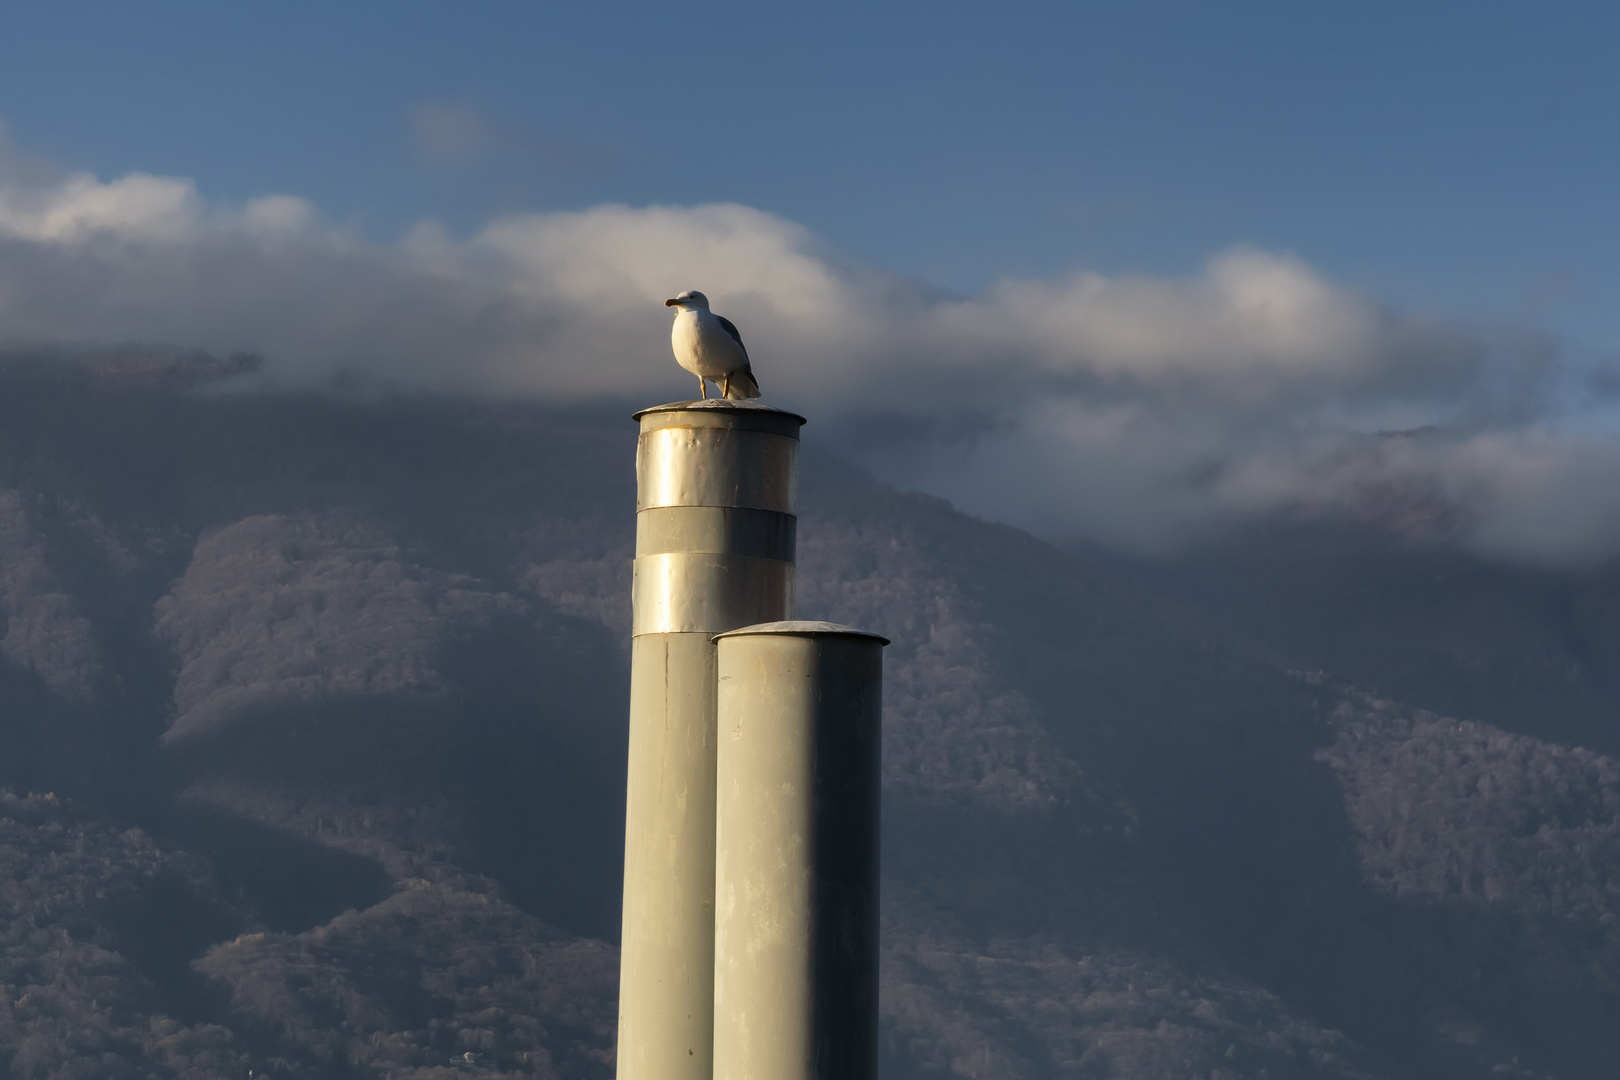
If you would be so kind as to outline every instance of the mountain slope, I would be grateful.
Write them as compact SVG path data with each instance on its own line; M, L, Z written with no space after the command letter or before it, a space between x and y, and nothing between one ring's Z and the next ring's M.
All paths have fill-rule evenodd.
M8 954L5 1075L437 1076L458 1065L507 1076L612 1076L635 430L623 405L559 409L449 399L209 389L222 364L184 379L125 360L113 371L63 359L0 366L0 777L9 801L10 918L30 929ZM1608 875L1620 771L1603 755L1410 708L1286 662L1104 566L875 483L810 446L805 456L798 612L885 632L884 1065L886 1076L1275 1077L1600 1076L1619 1048L1620 992L1611 983L1616 894ZM93 851L98 878L66 855Z

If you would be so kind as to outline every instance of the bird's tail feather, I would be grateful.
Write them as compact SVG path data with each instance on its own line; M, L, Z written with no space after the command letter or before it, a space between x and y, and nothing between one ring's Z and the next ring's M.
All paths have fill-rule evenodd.
M746 368L731 375L728 383L726 397L735 400L753 399L761 396L760 390L750 368Z

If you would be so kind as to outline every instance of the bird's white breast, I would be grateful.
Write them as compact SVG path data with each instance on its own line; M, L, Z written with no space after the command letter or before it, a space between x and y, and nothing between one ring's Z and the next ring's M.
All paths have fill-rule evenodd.
M702 377L715 378L742 370L748 365L747 356L711 313L690 310L679 312L674 320L672 330L672 347L677 362L686 370Z

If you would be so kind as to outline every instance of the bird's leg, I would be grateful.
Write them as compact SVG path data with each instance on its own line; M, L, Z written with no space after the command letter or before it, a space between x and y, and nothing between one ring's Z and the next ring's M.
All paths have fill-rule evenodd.
M721 388L723 397L729 398L729 373L722 376Z
M700 386L700 393L703 399L707 399L706 387L707 385L703 377L699 376Z

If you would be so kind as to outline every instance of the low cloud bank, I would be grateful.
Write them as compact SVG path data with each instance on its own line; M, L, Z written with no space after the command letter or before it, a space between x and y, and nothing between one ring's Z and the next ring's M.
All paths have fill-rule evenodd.
M744 205L625 208L499 217L465 240L426 222L392 245L368 243L293 196L270 196L232 207L209 203L184 179L134 174L115 180L44 174L0 153L0 342L148 340L265 353L279 379L314 382L351 369L405 384L559 400L628 394L649 402L689 396L695 388L668 356L666 295L701 287L742 327L768 401L812 414L817 432L888 479L948 496L967 510L1025 525L1056 539L1081 536L1158 551L1264 515L1348 516L1508 558L1558 562L1620 554L1620 440L1603 420L1614 402L1598 371L1578 369L1533 335L1455 325L1389 312L1284 254L1241 248L1215 254L1201 274L1183 279L1093 275L1009 280L970 298L940 296L898 277L836 261L801 226Z

